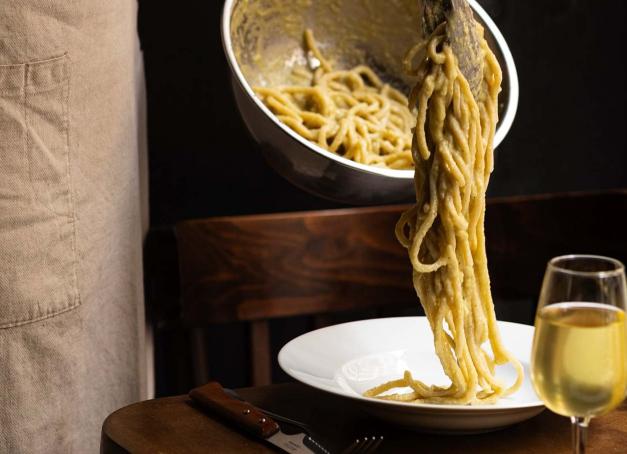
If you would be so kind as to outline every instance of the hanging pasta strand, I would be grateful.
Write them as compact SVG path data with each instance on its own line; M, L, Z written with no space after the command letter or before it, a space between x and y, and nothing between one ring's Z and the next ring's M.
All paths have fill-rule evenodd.
M408 69L416 58L420 61L415 69L410 69L419 79L409 98L410 108L417 107L417 113L412 152L415 165L416 204L401 216L396 227L396 237L407 250L413 269L413 284L432 328L436 353L451 383L447 386L428 385L414 379L408 370L402 378L381 385L367 391L365 396L402 401L466 404L486 404L517 391L523 380L522 365L503 347L497 327L488 274L484 230L485 194L493 164L492 145L497 119L497 101L502 75L497 61L480 31L485 62L481 94L476 98L459 68L457 60L446 40L445 24L441 24L427 40L411 49L405 61ZM518 376L513 384L506 385L495 377L495 366L510 362L516 370ZM393 389L410 387L412 392L401 394L385 394ZM482 346L488 340L493 354L488 353Z

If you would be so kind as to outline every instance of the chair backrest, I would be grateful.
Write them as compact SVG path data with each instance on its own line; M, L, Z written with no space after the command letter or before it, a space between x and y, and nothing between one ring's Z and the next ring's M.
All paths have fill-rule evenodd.
M398 244L393 233L402 206L325 211L214 218L182 222L176 227L184 318L189 321L220 322L239 320L253 320L351 310L389 304L415 302L415 295L411 287L411 271L407 263L405 250Z
M253 324L251 344L255 384L268 382L269 370L268 329L265 320L280 317L328 313L393 305L418 305L411 281L411 270L406 253L394 237L394 226L405 205L326 211L213 218L180 222L176 227L180 273L183 319L195 325L235 321L249 321ZM587 253L613 256L624 261L627 257L626 226L622 216L627 213L627 190L590 194L561 194L493 199L489 201L486 216L487 249L493 294L499 319L533 323L535 303L546 263L553 256L571 253Z

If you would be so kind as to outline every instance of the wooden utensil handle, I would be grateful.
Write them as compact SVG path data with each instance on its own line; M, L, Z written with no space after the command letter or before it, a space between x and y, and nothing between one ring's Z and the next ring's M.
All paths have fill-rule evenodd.
M237 400L226 394L222 386L216 382L212 382L194 389L189 393L189 397L203 407L217 413L251 434L265 439L273 435L279 431L279 426L275 421L248 402Z

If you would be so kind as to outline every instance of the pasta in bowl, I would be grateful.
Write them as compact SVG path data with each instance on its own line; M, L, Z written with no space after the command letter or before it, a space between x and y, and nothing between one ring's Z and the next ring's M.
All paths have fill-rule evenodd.
M409 47L420 40L420 28L417 1L397 0L389 2L320 0L314 1L263 0L259 1L226 0L223 14L222 34L225 51L232 73L232 81L237 105L249 130L260 145L260 149L271 166L292 183L319 196L350 204L373 204L408 201L413 197L413 170L405 163L395 166L358 162L320 146L319 137L305 138L280 119L255 91L298 84L298 74L310 73L312 69L309 49L303 39L305 30L311 29L321 55L332 64L333 71L348 71L361 66L370 68L383 85L407 97L416 79L404 72L402 61ZM515 115L518 97L518 81L513 60L504 39L485 11L473 0L471 5L479 22L484 26L486 38L503 70L502 92L499 98L499 118L494 141L495 147L504 139Z
M404 371L410 370L415 378L428 383L446 383L447 377L443 372L434 348L434 338L426 317L400 317L365 320L340 324L306 333L287 343L281 350L278 357L279 364L288 375L309 386L345 398L347 405L357 405L376 418L414 430L453 433L470 433L494 430L526 420L542 412L545 408L534 391L529 376L529 366L534 328L530 326L499 321L498 325L504 345L523 366L525 379L517 391L489 405L450 404L376 399L363 395L368 389L403 375ZM517 379L516 369L511 364L497 367L496 376L510 387Z

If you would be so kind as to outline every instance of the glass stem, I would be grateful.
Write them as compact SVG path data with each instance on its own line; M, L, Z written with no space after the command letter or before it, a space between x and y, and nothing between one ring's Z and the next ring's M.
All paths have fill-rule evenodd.
M573 454L585 454L586 450L587 429L590 421L590 417L576 417L571 417L572 427L572 438Z

